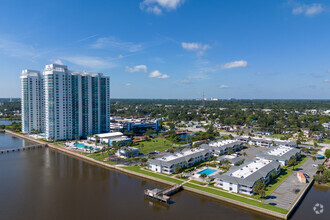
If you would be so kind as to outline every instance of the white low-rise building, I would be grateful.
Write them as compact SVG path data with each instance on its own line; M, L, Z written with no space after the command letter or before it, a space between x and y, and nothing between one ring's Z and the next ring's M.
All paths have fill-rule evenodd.
M275 161L263 159L256 159L246 163L240 166L236 167L231 167L229 171L221 175L215 175L215 186L219 187L230 192L241 193L249 195L254 195L253 188L258 180L263 181L267 184L269 183L271 174L274 173L278 175L280 172L280 167L281 167L280 163Z
M183 168L187 168L197 163L202 162L206 160L213 155L212 154L209 150L208 150L201 148L196 148L192 149L186 149L178 153L168 154L165 155L154 159L149 159L148 162L149 166L147 167L153 171L163 173L171 174L175 173L175 169L179 166Z
M97 134L93 136L87 138L87 140L95 142L98 136L100 142L103 143L109 143L111 146L113 142L120 143L120 142L123 143L132 142L132 140L126 136L121 132L113 132L109 133Z
M200 147L211 151L215 156L227 154L231 151L235 152L236 151L243 148L243 144L241 141L235 140L220 140L222 141L212 142L208 144L202 144Z
M280 146L273 148L270 149L266 151L262 152L258 154L257 155L258 158L266 159L274 161L280 162L282 166L286 165L289 160L293 158L293 157L298 158L300 157L300 150L296 148L280 145Z
M116 156L123 158L129 158L138 156L139 154L140 153L138 148L130 147L124 147L120 148L116 153Z
M250 145L254 145L264 147L270 147L278 145L282 145L292 147L296 147L296 143L295 141L281 140L269 138L263 138L244 136L239 136L234 139L241 141Z

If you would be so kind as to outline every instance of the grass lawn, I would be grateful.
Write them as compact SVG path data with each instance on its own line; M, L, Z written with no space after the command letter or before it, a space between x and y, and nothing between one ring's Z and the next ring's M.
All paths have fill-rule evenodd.
M288 212L288 210L274 206L257 201L244 197L239 196L229 193L224 192L208 187L204 187L195 185L188 183L187 183L183 186L189 187L202 191L209 193L227 198L245 203L251 205L269 210L283 214L287 214Z
M201 185L207 185L207 183L202 182L194 180L190 180L189 182Z
M280 175L269 183L266 187L265 192L265 197L269 196L284 180L292 174L292 169L282 169Z
M155 173L140 169L141 168L137 166L134 166L130 167L121 167L127 170L133 171L134 172L143 174L149 176L164 180L178 184L180 184L184 181L179 180L166 176L164 176L160 174Z
M330 144L330 139L322 139L322 143L329 144Z
M156 150L161 152L172 148L173 142L170 141L163 138L154 138L154 139L147 141L142 141L137 143L139 144L133 147L135 147L139 148L141 153L147 153L156 151ZM143 143L143 148L142 146Z

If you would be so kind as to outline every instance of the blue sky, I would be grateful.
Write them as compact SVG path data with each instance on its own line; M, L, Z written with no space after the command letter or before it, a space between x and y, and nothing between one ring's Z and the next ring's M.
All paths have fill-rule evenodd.
M258 99L262 98L307 99L330 99L330 4L326 1L300 1L228 0L101 0L97 1L63 0L34 0L24 1L13 0L0 2L0 97L20 97L20 83L19 78L22 69L31 69L42 70L47 63L63 63L73 70L96 72L101 72L111 77L111 98L201 98L204 89L206 97Z

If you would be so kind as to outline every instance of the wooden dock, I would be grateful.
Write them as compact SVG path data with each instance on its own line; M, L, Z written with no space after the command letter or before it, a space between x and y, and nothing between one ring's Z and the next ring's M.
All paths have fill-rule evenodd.
M23 151L28 150L39 148L45 147L48 145L44 144L40 144L36 145L32 145L21 147L6 149L0 149L0 154L8 153L13 152Z
M144 192L145 196L167 203L169 203L170 198L170 194L171 195L177 192L182 189L182 184L177 184L172 186L171 186L162 190L156 188L152 190L148 189L144 190Z

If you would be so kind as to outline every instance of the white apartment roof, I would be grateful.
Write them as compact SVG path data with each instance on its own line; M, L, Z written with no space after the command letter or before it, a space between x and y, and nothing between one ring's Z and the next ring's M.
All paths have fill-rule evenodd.
M242 167L238 170L234 171L236 172L231 173L231 176L238 178L242 178L243 179L247 177L256 172L271 162L271 160L261 159L259 160L255 160L252 162L248 164L243 167Z
M158 158L159 160L166 161L171 161L176 159L179 158L191 155L192 154L194 154L198 152L204 151L204 149L199 149L195 148L195 149L188 150L179 152L180 153L166 155L162 157Z
M209 144L209 145L213 147L218 147L226 145L231 143L238 142L237 140L221 140L223 141L213 142Z
M281 145L281 146L278 147L267 152L267 154L277 156L281 156L293 149L292 147L289 147Z

